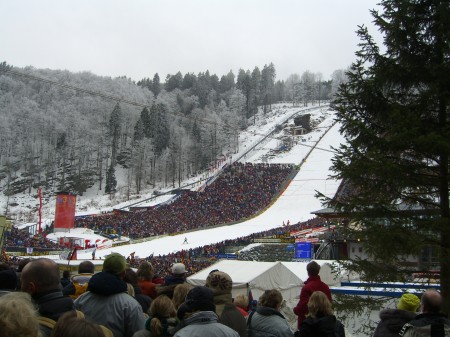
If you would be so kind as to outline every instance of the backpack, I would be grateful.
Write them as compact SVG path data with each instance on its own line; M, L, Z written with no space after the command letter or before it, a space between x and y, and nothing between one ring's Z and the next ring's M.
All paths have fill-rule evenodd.
M73 285L75 289L75 293L71 295L69 295L71 298L75 300L76 299L81 295L87 291L88 286L88 282L82 284L74 281L73 284Z

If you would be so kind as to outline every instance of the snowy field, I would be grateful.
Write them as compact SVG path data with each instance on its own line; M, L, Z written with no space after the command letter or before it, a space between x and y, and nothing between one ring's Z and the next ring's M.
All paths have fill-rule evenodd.
M127 256L133 252L140 257L146 257L152 254L159 255L219 242L228 239L232 239L281 226L284 221L294 223L312 218L311 212L323 208L320 202L315 196L317 190L328 196L334 196L340 182L326 178L331 173L329 169L332 157L331 146L337 147L343 139L339 132L337 125L333 126L319 142L320 137L333 125L333 115L330 111L316 130L309 134L310 139L306 144L302 142L293 147L289 153L284 153L267 161L275 163L291 163L300 164L311 149L313 145L317 143L317 148L312 151L307 159L303 164L299 172L284 192L272 206L260 215L252 219L238 224L193 232L178 235L166 236L147 242L116 247L97 251L97 257L104 256L112 252L117 252ZM243 158L241 162L261 162L261 151L257 151L251 158ZM189 244L183 243L186 237ZM326 107L318 111L328 110ZM84 257L89 258L89 253ZM78 258L84 258L80 254ZM265 148L270 145L266 144Z

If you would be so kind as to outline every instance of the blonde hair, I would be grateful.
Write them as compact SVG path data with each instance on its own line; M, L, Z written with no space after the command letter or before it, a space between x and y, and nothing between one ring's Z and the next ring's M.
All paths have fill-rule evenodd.
M248 300L249 300L247 295L243 294L239 294L234 298L234 302L233 303L237 306L245 310L247 310L248 304Z
M152 317L150 323L150 331L152 337L157 337L162 336L163 329L160 318L168 318L176 316L176 310L171 299L165 295L161 295L152 301L149 310L149 315Z
M314 291L309 300L307 305L308 309L309 312L307 316L315 317L319 314L326 315L331 315L333 314L332 307L331 303L328 298L323 292L319 291Z
M133 285L129 283L125 283L127 284L127 292L130 296L135 297L135 291Z
M174 289L172 300L172 301L174 305L175 309L178 309L181 304L184 303L187 294L191 288L190 284L184 283L182 284L178 284Z
M275 289L271 289L273 290L267 290L263 293L259 299L259 305L266 307L275 308L279 305L280 305L283 299L280 291L279 291Z
M139 281L152 281L152 280L154 276L154 269L151 263L150 263L146 261L142 261L139 266L136 273Z
M32 303L30 295L24 292L12 292L0 297L0 331L2 331L2 336L17 337L35 337L40 336L39 329L39 323L37 318L38 314L36 309Z

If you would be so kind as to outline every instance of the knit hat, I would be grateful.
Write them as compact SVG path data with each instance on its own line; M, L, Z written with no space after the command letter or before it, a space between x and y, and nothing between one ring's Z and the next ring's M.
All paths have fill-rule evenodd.
M179 275L183 274L187 272L184 264L182 263L174 263L172 267L172 274Z
M231 278L227 273L219 271L212 271L208 276L206 280L206 287L210 288L213 291L214 295L225 294L231 294L232 288L232 280Z
M401 296L401 297L398 303L397 308L401 310L404 310L412 312L416 312L418 309L420 304L420 300L417 296L413 294L406 293Z
M108 255L104 261L103 266L103 271L105 272L109 272L116 275L126 270L127 266L127 263L125 258L120 254L116 253L111 253L113 254Z
M215 305L213 301L213 294L212 290L206 287L202 286L196 286L187 293L185 302L180 306L177 312L177 316L181 321L184 317L187 312L202 311L215 311Z

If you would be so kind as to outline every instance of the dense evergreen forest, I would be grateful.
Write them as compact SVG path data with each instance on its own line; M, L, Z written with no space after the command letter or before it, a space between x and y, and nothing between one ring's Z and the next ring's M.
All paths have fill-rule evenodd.
M239 132L251 124L257 111L267 112L275 102L284 101L306 105L315 100L329 99L344 76L342 70L333 73L335 81L323 81L320 74L305 72L301 76L294 74L285 81L276 81L276 70L273 64L251 70L240 69L236 77L232 71L220 77L207 71L198 74L178 72L162 81L157 75L135 82L125 77L114 78L97 76L89 72L73 73L68 71L14 67L3 62L0 67L0 193L9 196L19 193L35 193L38 186L51 195L58 191L67 191L80 195L95 184L103 193L115 193L117 184L117 169L125 172L128 182L128 193L137 193L158 183L175 187L185 178L207 168L222 156L236 151Z

